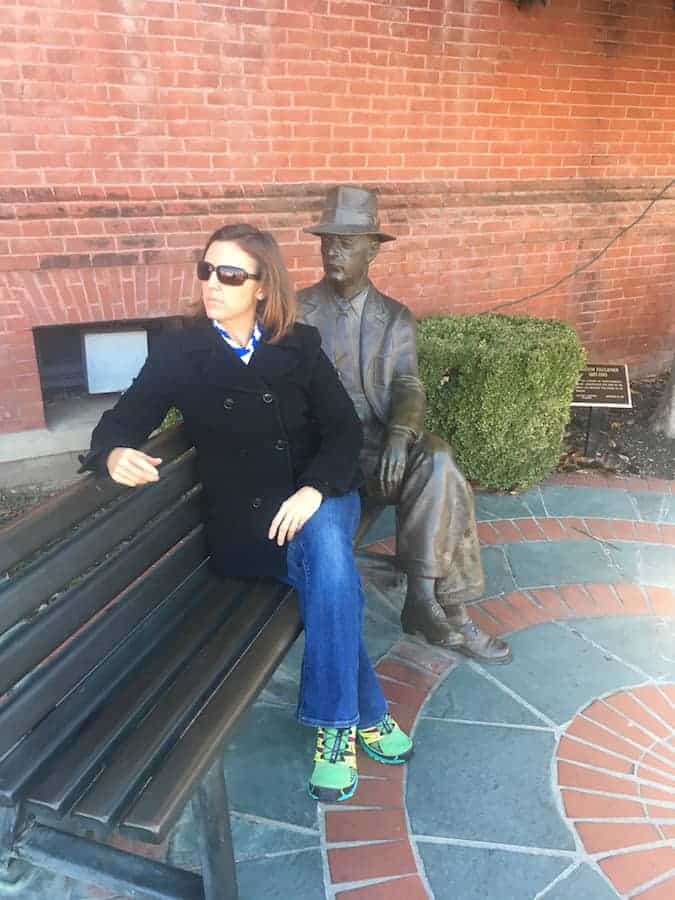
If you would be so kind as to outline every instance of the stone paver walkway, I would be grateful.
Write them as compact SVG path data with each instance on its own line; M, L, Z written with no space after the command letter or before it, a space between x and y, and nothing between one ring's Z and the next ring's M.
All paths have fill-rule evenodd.
M476 505L488 585L486 596L471 608L476 620L493 633L510 635L515 660L508 667L484 667L401 636L398 622L404 585L377 562L392 552L392 519L385 517L377 524L362 563L368 598L365 636L393 712L403 726L414 729L416 753L408 768L381 766L361 755L359 791L346 805L316 806L305 794L314 734L293 721L302 645L299 641L231 739L225 758L242 900L422 900L612 900L673 900L675 896L675 496L673 482L565 476L518 496L479 493ZM45 873L33 872L15 886L0 886L0 895L32 900L84 900L111 895ZM194 826L189 809L159 854L186 868L198 865Z

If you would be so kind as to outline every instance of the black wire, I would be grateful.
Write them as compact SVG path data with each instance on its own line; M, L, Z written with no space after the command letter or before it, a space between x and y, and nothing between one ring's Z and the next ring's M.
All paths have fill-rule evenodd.
M515 300L502 303L481 312L480 314L487 314L522 303L540 296L558 287L589 267L606 253L611 246L621 237L640 222L647 214L652 207L675 183L675 177L653 198L637 218L628 225L624 227L599 251L592 256L589 260L558 280L553 284Z

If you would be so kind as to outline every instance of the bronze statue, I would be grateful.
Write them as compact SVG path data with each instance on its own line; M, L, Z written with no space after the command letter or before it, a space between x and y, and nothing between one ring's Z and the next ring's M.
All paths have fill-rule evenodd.
M320 222L304 231L320 236L324 275L320 282L299 292L299 318L319 329L325 352L334 364L365 428L361 464L367 480L363 492L367 504L396 506L397 565L407 574L407 591L401 621L405 633L422 633L430 643L453 648L485 663L507 663L512 657L507 643L488 635L470 620L465 603L483 595L484 583L471 489L457 467L448 444L424 430L426 395L418 375L415 320L406 306L380 293L369 280L368 269L382 242L396 239L380 230L375 193L345 184L329 190Z

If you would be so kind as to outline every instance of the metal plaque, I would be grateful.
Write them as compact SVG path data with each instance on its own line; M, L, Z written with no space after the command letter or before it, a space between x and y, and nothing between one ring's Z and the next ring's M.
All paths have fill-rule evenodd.
M574 391L572 406L583 407L598 407L633 408L628 369L626 364L609 365L589 364L585 368Z

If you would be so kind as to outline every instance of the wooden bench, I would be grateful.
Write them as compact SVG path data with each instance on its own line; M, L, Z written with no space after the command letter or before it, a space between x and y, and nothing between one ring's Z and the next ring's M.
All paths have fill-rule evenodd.
M201 522L201 488L196 474L195 457L179 426L151 440L148 451L164 459L160 482L133 491L91 475L0 533L0 879L21 861L135 897L223 900L238 896L221 753L231 727L259 693L302 629L293 592L274 580L219 580L209 573ZM118 849L107 842L113 835L157 845L164 840L190 799L197 806L202 876Z

